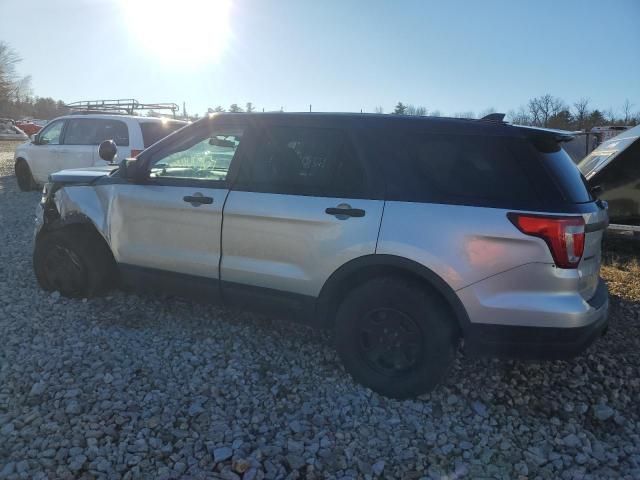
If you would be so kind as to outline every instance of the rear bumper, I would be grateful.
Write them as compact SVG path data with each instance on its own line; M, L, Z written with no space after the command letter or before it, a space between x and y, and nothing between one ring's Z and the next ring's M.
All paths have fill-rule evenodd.
M583 313L584 317L578 326L566 327L543 327L472 323L468 324L465 330L465 350L472 355L493 356L510 358L531 359L564 359L574 357L582 352L606 331L608 323L608 310L609 304L607 287L604 281L600 279L596 292L592 299L587 302L588 310ZM575 314L571 323L575 321Z

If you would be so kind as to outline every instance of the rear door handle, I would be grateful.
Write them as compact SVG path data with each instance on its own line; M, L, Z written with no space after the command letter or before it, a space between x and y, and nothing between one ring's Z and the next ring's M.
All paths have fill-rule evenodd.
M335 207L326 208L325 213L332 215L334 215L339 219L345 219L349 217L365 217L365 210L356 208L351 208L351 206L347 204L341 204Z
M185 202L189 203L193 206L199 206L202 204L213 204L213 198L205 196L198 192L191 196L184 196L183 199Z

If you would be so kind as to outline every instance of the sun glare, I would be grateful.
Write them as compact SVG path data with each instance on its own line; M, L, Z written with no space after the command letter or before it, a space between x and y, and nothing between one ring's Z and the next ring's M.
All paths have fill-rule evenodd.
M146 52L157 58L163 63L174 65L195 66L214 62L219 59L227 46L230 32L229 22L230 18L231 0L120 0L120 5L133 40L143 47Z

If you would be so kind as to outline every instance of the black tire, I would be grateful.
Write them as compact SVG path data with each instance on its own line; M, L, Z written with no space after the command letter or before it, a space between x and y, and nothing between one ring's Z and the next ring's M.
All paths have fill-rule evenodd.
M442 298L418 283L401 277L381 277L372 279L350 292L338 309L335 326L337 349L346 369L357 382L385 396L396 398L407 398L429 392L443 379L454 360L457 345L456 324L450 310Z
M17 180L18 185L21 191L32 191L38 188L36 183L33 178L32 173L29 166L25 160L19 159L15 165L15 173Z
M36 241L33 259L35 275L40 286L47 291L59 291L61 295L72 298L87 298L99 295L103 293L113 286L115 279L115 264L111 253L103 239L98 233L83 226L70 226L42 234Z

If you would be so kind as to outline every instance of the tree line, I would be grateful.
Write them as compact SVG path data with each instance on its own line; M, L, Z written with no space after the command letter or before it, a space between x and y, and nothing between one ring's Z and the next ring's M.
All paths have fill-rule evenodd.
M589 98L584 97L570 104L561 99L550 94L546 94L541 96L530 99L528 103L506 113L505 120L514 124L569 130L588 130L595 126L604 126L621 125L632 126L640 124L640 111L633 111L634 104L627 99L622 104L618 112L612 109L602 110L591 107ZM418 115L443 116L439 110L428 111L426 107L398 102L391 113L397 115ZM493 108L488 108L477 115L472 111L452 113L451 117L460 118L481 118L497 111ZM375 108L375 113L384 113L383 108L379 106Z

